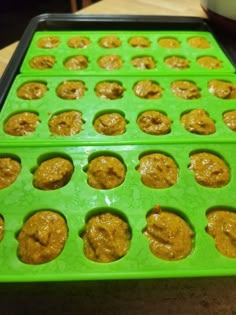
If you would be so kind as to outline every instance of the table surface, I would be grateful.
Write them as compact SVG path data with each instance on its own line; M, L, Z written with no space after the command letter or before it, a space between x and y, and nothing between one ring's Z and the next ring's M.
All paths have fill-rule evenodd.
M39 313L56 314L77 314L81 313L88 314L147 314L208 315L231 315L236 314L236 306L235 302L236 292L236 277L226 278L207 278L185 279L158 279L123 281L111 281L60 283L46 284L42 283L34 284L23 284L19 285L5 284L0 284L0 296L1 314L15 314L16 304L19 315L23 309L25 314ZM199 4L199 0L107 0L103 0L80 11L76 14L114 14L181 15L206 17ZM10 59L17 45L14 43L0 51L0 74L2 73ZM14 303L11 302L14 296Z

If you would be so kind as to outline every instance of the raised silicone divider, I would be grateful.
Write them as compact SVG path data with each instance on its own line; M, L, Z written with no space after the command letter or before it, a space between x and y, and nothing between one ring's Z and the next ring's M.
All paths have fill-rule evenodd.
M220 99L210 93L207 86L209 81L215 79L230 82L236 86L236 76L194 76L196 77L183 76L173 77L151 76L146 79L156 82L163 88L162 97L159 99L143 99L136 96L132 90L134 85L139 81L145 79L141 76L127 77L118 76L114 78L110 77L87 76L79 77L27 76L19 75L16 79L7 98L0 115L0 136L2 143L7 143L10 145L22 145L27 144L38 145L43 143L46 145L83 145L87 144L91 145L114 144L131 144L195 142L220 142L235 141L235 132L228 128L223 121L222 116L224 112L231 110L236 110L236 100L230 99ZM66 137L56 136L52 136L48 127L48 121L53 114L69 110L76 110L81 112L84 123L82 127L82 131L77 135ZM215 121L216 133L209 135L197 135L186 131L180 122L180 117L184 113L196 108L204 108L209 115ZM41 122L37 127L33 134L25 136L13 136L6 134L2 129L7 118L16 112L31 111L38 114ZM138 116L143 112L148 110L156 110L166 114L172 121L171 132L165 135L157 136L147 134L141 131L136 122ZM118 136L110 136L102 135L96 132L93 126L93 120L100 113L112 112L113 111L122 113L128 122L126 132ZM77 100L67 100L59 98L56 93L56 89L59 84L68 80L83 81L87 89L83 97ZM43 98L35 100L24 100L17 97L16 92L19 87L24 83L34 81L47 83L48 90ZM123 86L125 90L122 98L114 100L102 99L96 96L94 89L96 84L105 81L114 81L119 82ZM187 80L195 83L200 90L200 97L197 99L186 100L175 96L170 89L171 83L177 80Z
M207 224L206 213L208 209L216 206L235 208L236 197L233 192L236 182L235 146L228 144L192 144L184 143L178 145L168 144L137 146L97 146L75 147L56 147L52 148L38 147L33 149L25 147L21 148L0 147L0 156L12 155L16 156L21 160L22 168L21 173L13 184L7 188L0 190L1 205L0 214L4 217L5 227L4 239L0 242L0 281L45 281L66 280L152 278L197 276L236 275L235 259L225 257L216 250L213 239L204 231ZM16 236L23 224L25 219L35 212L44 209L56 210L66 218L69 231L69 235L62 253L51 262L40 265L30 265L22 263L17 256L17 244ZM78 233L84 228L86 218L91 211L98 212L102 209L109 211L122 213L127 219L132 231L131 245L127 254L120 260L110 263L99 263L91 261L84 256L83 249L83 242ZM147 239L142 235L142 231L146 224L146 215L157 203L164 209L169 209L183 217L190 225L195 233L193 251L187 258L177 261L167 261L157 258L151 253ZM179 170L179 176L176 184L170 188L164 189L154 189L144 186L141 181L140 175L135 169L139 162L139 158L142 153L159 152L170 155L177 163ZM188 168L190 162L189 154L199 150L219 154L229 165L231 173L231 180L229 184L221 188L207 188L197 184L192 173ZM83 170L91 156L98 156L102 154L117 155L121 157L127 168L126 178L121 186L108 190L98 190L90 187L87 183L87 175ZM37 166L38 159L66 155L73 161L75 170L70 181L66 186L54 191L44 191L33 188L31 171Z
M156 74L175 75L180 72L190 75L220 73L235 73L235 68L225 54L211 33L206 31L119 31L110 31L39 31L35 33L27 52L20 71L26 74L51 74L69 75L80 74L78 75L92 74L101 75L105 74L114 75L128 75L138 73L149 75ZM115 54L121 57L123 64L121 68L117 70L103 70L97 63L98 59L103 56L109 54ZM54 66L50 69L42 70L32 69L29 64L30 61L34 56L47 55L54 57L56 62ZM88 59L88 67L83 70L69 70L64 67L64 60L77 55L85 55ZM141 56L150 56L155 60L156 66L154 69L142 70L135 68L131 63L132 58ZM164 63L165 57L178 56L186 58L190 64L189 68L185 69L171 69ZM202 67L197 63L197 59L204 56L209 56L214 57L222 62L222 67L218 69L209 69ZM121 39L121 46L116 48L106 48L100 47L98 43L101 38L111 35L115 35ZM61 40L57 47L48 49L40 48L36 45L39 39L48 36L56 36ZM67 43L70 38L75 36L82 36L90 39L91 43L87 48L70 48ZM206 49L193 48L188 44L187 40L195 36L200 36L205 38L209 42L210 47ZM128 42L131 37L142 36L150 40L151 43L149 48L142 48L132 47ZM158 40L165 37L176 38L179 42L181 47L174 49L169 49L161 47L158 43Z

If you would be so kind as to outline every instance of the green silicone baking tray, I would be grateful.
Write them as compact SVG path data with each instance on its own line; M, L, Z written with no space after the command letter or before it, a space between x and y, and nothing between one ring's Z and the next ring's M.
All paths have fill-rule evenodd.
M236 109L236 100L219 99L208 91L207 85L210 80L217 79L236 83L235 70L235 58L231 51L217 35L207 20L197 18L146 16L86 16L47 14L35 18L30 22L21 40L19 45L0 82L0 157L14 157L21 163L22 169L15 182L8 187L0 190L1 209L0 214L4 219L5 236L0 243L0 282L49 281L187 277L220 276L236 275L236 260L224 256L215 248L214 241L205 230L207 223L206 215L208 210L219 207L236 210L236 164L235 160L236 148L235 133L224 125L222 118L224 112ZM16 236L27 218L32 214L43 209L51 209L63 215L66 220L69 232L65 247L59 256L50 262L39 265L22 264L17 255L17 244ZM123 258L111 263L97 263L86 258L83 249L83 242L79 235L84 228L89 214L107 211L119 214L126 219L130 227L132 236L129 251ZM194 232L193 250L187 258L176 261L165 261L154 256L150 250L148 241L142 233L146 225L146 217L149 211L158 204L164 209L179 214L191 227ZM144 186L136 169L142 154L155 152L166 154L174 159L178 168L178 180L174 186L163 189L155 189ZM226 186L219 188L208 188L198 184L189 168L190 162L190 153L204 151L216 154L226 162L230 170L230 181ZM87 180L86 168L91 158L104 154L114 156L122 160L126 168L125 180L120 186L109 190L95 189L88 185ZM58 190L48 191L38 190L32 185L33 171L41 160L57 156L65 157L71 160L74 166L74 172L68 184ZM82 130L77 136L66 137L52 136L48 128L48 121L53 114L71 109L80 111L84 122ZM122 45L118 50L124 62L120 70L108 71L98 68L97 59L107 53L97 45L98 39L105 35L114 33L122 38ZM183 113L195 108L204 108L215 123L216 131L213 135L203 136L188 133L180 123L180 118ZM8 116L27 110L38 114L40 123L32 135L21 137L11 136L4 133L3 126ZM138 128L136 120L139 114L148 110L157 110L167 115L172 120L171 131L162 137L145 134ZM44 71L33 70L29 66L29 61L33 56L42 54L42 50L35 46L36 40L44 35L59 35L61 45L47 53L54 56L57 62L52 69ZM106 136L96 133L93 127L94 118L105 112L117 111L122 114L127 122L126 132L119 136ZM77 100L63 100L56 95L56 88L60 83L69 80L83 81L86 87L85 96ZM137 82L146 79L156 82L164 89L161 98L154 100L141 99L134 94L133 87ZM200 98L192 100L183 100L172 94L170 87L171 83L177 80L187 80L195 83L200 90ZM16 96L17 89L23 84L30 81L44 82L47 86L47 92L43 98L36 100L23 100ZM105 100L97 97L94 91L96 84L103 81L117 81L124 87L123 97L116 100ZM77 53L87 55L89 62L88 69L79 71L68 71L63 66L64 60ZM184 56L192 61L188 70L174 70L166 69L162 59L173 54ZM130 65L130 59L138 55L151 55L157 62L157 67L152 70L139 71ZM186 39L194 35L204 36L212 43L212 47L207 53L187 47ZM223 63L221 70L204 70L196 64L196 59L203 55L217 56ZM179 39L182 44L180 49L174 53L158 46L157 41L159 37L171 35ZM67 39L78 34L91 38L91 47L75 51L67 46ZM150 37L152 45L147 49L129 48L127 39L135 35L143 35Z

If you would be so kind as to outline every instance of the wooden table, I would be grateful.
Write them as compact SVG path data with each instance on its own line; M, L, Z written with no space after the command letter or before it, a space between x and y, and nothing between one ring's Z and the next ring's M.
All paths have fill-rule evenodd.
M9 314L67 314L71 315L78 314L114 314L143 314L147 315L151 314L202 315L231 315L236 314L236 277L227 278L164 279L135 280L127 281L91 281L85 282L21 284L0 284L0 302L2 315ZM200 7L199 0L103 0L76 13L79 14L154 14L200 16L205 17L204 13ZM0 73L4 70L16 46L16 43L0 51Z
M118 0L120 1L112 0L102 0L84 9L77 12L76 14L133 14L156 15L175 15L196 16L205 17L205 13L201 8L198 0ZM0 50L0 77L5 69L18 43L14 43L7 47Z

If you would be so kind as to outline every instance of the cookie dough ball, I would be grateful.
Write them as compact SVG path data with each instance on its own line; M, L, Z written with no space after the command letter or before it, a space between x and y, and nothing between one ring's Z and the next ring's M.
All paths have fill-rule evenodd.
M133 88L133 90L136 96L137 96L144 99L157 99L161 98L162 94L162 89L159 84L150 80L142 80L138 82L137 82Z
M177 56L172 56L165 58L164 62L169 68L176 69L185 69L189 68L189 62L186 58Z
M11 116L10 117L5 123L4 126L4 132L10 135L17 136L24 136L32 134L35 130L37 126L40 122L37 114L30 112L22 112L24 113L15 114Z
M138 125L141 130L146 133L153 135L163 135L169 133L171 129L171 120L165 115L157 111L148 111L144 112L138 117L137 122Z
M100 67L107 70L111 70L120 69L122 66L122 62L123 64L121 57L118 55L114 55L114 54L112 55L106 55L99 58L98 62L97 62Z
M86 224L85 230L81 236L84 242L84 252L87 258L93 261L98 262L106 263L115 261L121 258L126 255L130 246L131 234L129 226L120 216L107 212L97 214L91 217Z
M53 56L45 55L40 55L42 56L37 56L32 58L29 63L30 67L34 69L42 70L49 69L53 68L53 67L55 64L55 58Z
M75 37L71 37L67 42L68 46L71 48L86 48L90 45L90 41L87 37L73 36Z
M149 56L146 56L142 57L136 57L132 59L131 63L134 67L139 69L144 70L154 69L156 66L155 62L153 58Z
M180 44L178 40L174 38L170 38L166 37L167 38L162 38L158 40L158 44L162 47L164 48L173 49L180 48Z
M2 216L0 214L0 241L2 241L4 234L4 220Z
M114 112L110 113L103 114L96 118L94 122L94 127L97 132L104 135L110 136L114 136L123 134L126 130L126 121L122 115L118 113Z
M60 39L58 37L54 36L45 36L47 37L40 38L37 42L37 46L40 48L44 48L49 49L58 47L58 46L60 43Z
M174 81L171 85L171 89L174 95L180 98L185 99L196 99L200 97L200 92L197 86L193 82L187 81L177 80L179 81Z
M190 154L190 164L189 169L194 172L195 179L200 185L208 187L216 188L221 187L227 185L230 180L230 171L228 165L220 158L214 154L206 152L201 152L197 153Z
M199 36L196 36L189 38L187 41L190 46L194 48L202 49L206 49L211 47L211 46L207 39L203 37Z
M204 56L199 58L198 57L197 62L201 67L209 69L218 69L222 67L222 62L220 61L216 58L209 56Z
M150 47L150 43L151 44L149 39L145 37L141 36L135 36L137 37L132 37L128 42L132 47L141 48L146 48Z
M208 84L208 89L210 93L219 98L224 99L236 99L236 85L233 84L229 82L218 80L210 80Z
M83 120L82 119L81 113L77 111L67 111L62 113L54 115L52 117L49 121L48 125L49 125L50 132L54 135L63 136L72 136L78 134L82 129Z
M111 35L107 36L103 38L99 41L99 45L104 48L116 48L121 46L121 40L115 35Z
M96 95L100 98L104 99L108 99L113 100L118 99L123 97L124 88L122 86L119 82L114 82L104 81L106 82L101 82L96 85L95 90Z
M44 161L41 163L35 171L33 175L33 186L38 189L45 190L54 190L62 187L66 185L70 180L74 170L74 166L73 166L72 162L64 158L59 157L55 157Z
M0 160L0 189L3 189L9 186L13 183L14 183L18 176L21 170L21 163L18 161L12 158L8 157L1 157Z
M220 209L215 209L208 212L207 215L208 224L206 228L206 232L211 235L215 242L215 246L220 253L227 257L236 258L236 241L235 243L236 237L236 213L228 210L218 208Z
M18 243L18 256L21 261L27 264L41 264L46 263L56 258L60 254L64 247L68 234L68 230L66 222L64 218L59 214L53 211L47 210L41 210L32 215L28 219L24 224L17 237Z
M147 154L141 157L139 163L137 170L140 173L143 184L148 187L158 189L167 188L173 186L177 182L178 176L178 167L173 159L163 154L159 153L150 153L152 154Z
M77 55L79 56L74 56L69 58L64 62L64 66L66 69L73 70L82 70L87 68L88 66L88 61L87 57L86 57L82 55Z
M214 121L212 120L204 109L198 108L200 109L194 109L187 113L182 115L180 120L185 129L190 132L193 133L201 135L207 135L215 133L216 130Z
M97 157L90 161L87 171L88 180L88 184L92 187L98 189L111 189L116 187L122 184L125 178L126 173L126 169L124 165L118 158L111 156L106 156L102 155Z
M224 122L227 126L229 128L233 131L236 131L236 110L232 110L234 111L229 111L224 113L223 116L223 120Z
M159 205L156 205L148 215L146 219L147 221L147 225L144 230L143 233L147 238L149 240L151 252L157 257L161 259L173 261L182 259L188 256L192 252L193 246L193 241L194 233L190 226L178 215L174 213L167 211L162 210Z
M63 99L72 100L79 99L83 97L85 93L86 89L86 88L83 82L79 81L65 81L59 85L56 91L57 95L58 96Z
M20 87L17 91L17 96L22 99L29 100L33 100L43 98L47 90L47 86L45 83L37 82L29 82L20 86Z

